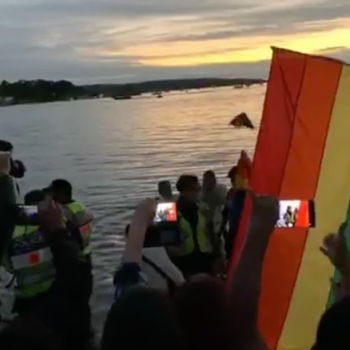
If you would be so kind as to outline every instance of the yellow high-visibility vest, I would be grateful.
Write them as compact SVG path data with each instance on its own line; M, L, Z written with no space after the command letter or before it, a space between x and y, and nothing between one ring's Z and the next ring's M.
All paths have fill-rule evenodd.
M77 223L79 227L79 231L82 238L83 246L83 251L84 255L88 255L92 253L91 239L92 229L92 221L90 220L87 221L85 215L85 210L86 210L84 206L76 201L75 201L64 206L70 211L74 218L74 222L76 222Z
M38 226L16 226L11 242L4 260L4 268L13 274L16 280L16 294L20 297L25 298L32 297L38 294L45 292L50 288L55 276L55 269L52 260L52 255L50 247L47 244L44 236L39 230Z

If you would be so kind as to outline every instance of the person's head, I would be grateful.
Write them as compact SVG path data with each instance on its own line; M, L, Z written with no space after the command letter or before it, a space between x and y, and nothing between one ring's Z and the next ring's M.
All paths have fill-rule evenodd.
M8 152L12 153L13 149L13 144L10 142L4 140L0 140L0 151L4 152Z
M209 276L198 276L198 278L193 278L178 288L173 300L178 321L184 336L184 341L186 345L187 349L197 350L226 349L226 344L224 320L225 316L225 297L224 299L225 288L224 284L221 280L215 279Z
M197 201L199 198L200 190L200 186L199 181L197 176L193 175L181 175L178 180L176 184L176 187L181 196L189 200L193 201Z
M202 184L204 192L205 191L210 191L214 189L216 187L217 183L216 176L214 172L215 171L209 170L203 174L203 180Z
M37 205L41 202L45 200L45 193L41 190L32 190L25 195L24 200L25 205Z
M292 207L291 206L287 206L287 210L285 210L289 213L293 212L292 211Z
M341 350L350 348L350 339L349 335L350 329L350 296L341 301L337 302L322 315L320 320L318 326L316 334L316 341L313 349L318 350Z
M230 180L232 187L235 187L235 184L237 172L238 167L237 166L233 166L229 171L227 175L227 176Z
M128 350L132 349L173 350L180 350L180 337L178 329L171 304L166 295L160 291L152 288L142 287L134 287L119 298L114 304L110 310L104 327L101 345L101 350Z
M165 181L160 181L158 184L158 192L161 197L165 199L170 198L168 199L172 198L172 190L170 181L164 180Z
M52 182L50 186L49 186L52 197L55 201L61 204L66 204L72 201L73 197L73 192L72 185L67 180L63 179L57 179L53 181Z
M61 341L54 334L54 333L42 324L34 319L28 319L19 317L9 324L10 325L1 331L0 332L0 346L1 350L17 350L21 349L32 350L64 350Z

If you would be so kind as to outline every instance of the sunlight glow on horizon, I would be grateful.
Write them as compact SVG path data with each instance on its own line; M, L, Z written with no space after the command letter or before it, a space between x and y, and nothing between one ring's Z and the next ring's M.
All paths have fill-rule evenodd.
M106 48L94 52L86 50L82 50L80 54L89 56L96 59L103 57L108 59L128 57L134 57L136 63L146 66L157 67L178 67L215 64L238 63L252 63L267 60L271 58L271 46L276 46L307 53L318 53L327 54L336 52L335 48L350 48L349 33L350 19L332 21L337 25L326 30L321 27L316 27L314 31L310 29L317 25L317 22L304 23L302 28L296 28L299 32L292 34L276 34L240 37L236 37L228 39L207 40L197 41L179 41L156 43L135 44L120 50L116 50L112 48ZM303 32L303 28L309 29Z

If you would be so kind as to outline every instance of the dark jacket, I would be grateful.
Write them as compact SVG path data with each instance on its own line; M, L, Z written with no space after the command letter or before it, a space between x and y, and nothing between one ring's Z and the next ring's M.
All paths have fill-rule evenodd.
M0 179L0 263L3 259L3 257L11 239L15 226L17 217L18 215L16 203L16 192L13 180L10 176L1 176Z
M92 279L91 266L82 256L79 245L72 239L68 230L62 229L47 235L46 236L53 255L53 261L56 271L55 279L49 291L46 296L32 311L31 316L40 320L63 338L67 348L77 350L85 348L85 345L89 340L91 329L91 312L89 304L89 300L92 290Z

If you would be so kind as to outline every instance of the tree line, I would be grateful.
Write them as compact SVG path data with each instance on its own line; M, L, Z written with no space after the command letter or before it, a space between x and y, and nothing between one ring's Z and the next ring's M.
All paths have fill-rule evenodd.
M69 81L64 80L54 81L44 80L40 79L36 80L20 80L16 82L10 82L3 80L0 84L0 105L4 104L4 100L10 100L9 104L50 102L83 98L91 98L101 96L107 97L126 96L134 96L149 92L155 92L153 93L168 91L198 89L210 87L231 86L241 85L248 86L252 84L261 84L266 81L261 79L233 78L235 79L208 78L194 78L192 79L177 79L169 80L147 81L138 83L116 84L101 84L78 86Z
M85 91L82 87L75 86L75 85L68 81L63 80L57 81L49 81L40 79L31 81L21 80L12 83L5 80L0 83L0 97L4 99L12 99L14 103L46 102L64 100L77 98L83 95Z

